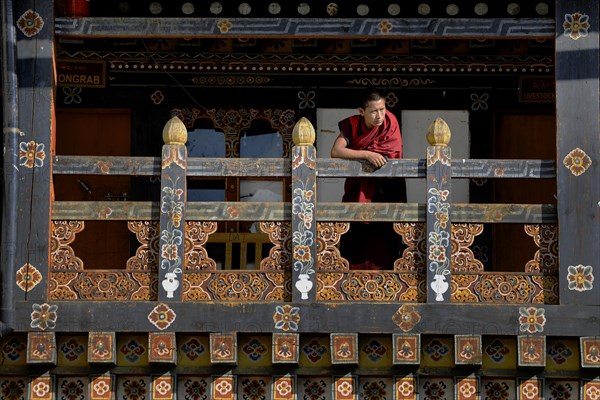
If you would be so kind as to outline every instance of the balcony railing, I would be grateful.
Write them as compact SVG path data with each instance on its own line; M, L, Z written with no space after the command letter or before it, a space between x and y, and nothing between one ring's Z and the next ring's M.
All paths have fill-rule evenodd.
M453 303L558 304L558 272L556 211L554 206L539 204L452 204L452 178L518 178L549 179L555 177L554 160L451 160L450 132L445 122L437 118L427 132L429 145L424 159L390 160L382 169L374 170L366 162L316 158L314 127L304 117L294 126L292 159L226 159L188 158L186 149L187 131L182 122L174 116L163 130L164 145L161 158L55 156L53 174L161 176L161 202L108 201L96 202L57 201L53 202L49 299L54 300L102 300L223 301L270 301L319 302L360 301ZM427 178L427 203L316 203L317 177ZM212 202L186 202L187 177L292 177L292 203ZM351 271L337 244L352 221L391 222L407 248L390 269L383 271ZM85 270L72 245L88 220L102 221L123 220L140 243L134 255L129 258L124 269ZM471 248L474 238L483 232L484 224L520 223L539 249L520 273L485 271ZM207 249L207 241L240 242L242 247L263 240L249 235L225 238L216 232L218 221L254 221L273 244L268 255L257 251L251 263L257 269L233 270L230 258L220 270Z

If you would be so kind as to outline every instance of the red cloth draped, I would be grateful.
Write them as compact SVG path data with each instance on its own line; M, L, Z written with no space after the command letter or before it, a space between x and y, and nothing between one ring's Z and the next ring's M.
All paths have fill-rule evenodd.
M369 150L380 154L388 158L397 159L402 158L402 140L399 125L395 116L387 109L384 121L380 126L369 129L364 122L364 118L360 115L351 116L339 122L339 128L346 139L348 143L348 148L356 150ZM372 202L377 189L377 183L375 179L361 178L347 178L344 187L345 192L342 201L347 202Z

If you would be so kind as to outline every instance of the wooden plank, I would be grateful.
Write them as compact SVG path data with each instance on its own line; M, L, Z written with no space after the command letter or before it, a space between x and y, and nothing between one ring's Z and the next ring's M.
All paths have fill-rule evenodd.
M529 39L542 38L552 38L554 33L554 22L552 18L492 19L439 18L435 19L411 18L390 18L386 20L389 25L385 32L380 29L382 18L229 18L231 25L227 31L221 31L218 22L223 18L97 18L57 18L55 32L59 36L110 37L125 37L129 36L165 38L184 37L235 37L242 36L265 37L342 37L347 38L366 37L407 38L423 37L428 38L479 38L483 37L496 38L512 38L525 37Z
M516 178L533 178L550 179L556 177L556 164L554 160L499 160L487 159L483 160L473 159L452 159L452 178L495 178L499 179Z
M53 159L53 174L58 175L88 174L95 175L120 175L143 176L159 176L161 171L160 161L160 157L127 157L105 156L55 156Z
M14 298L45 299L48 291L48 276L47 272L50 236L49 210L51 202L51 155L53 150L54 114L54 91L52 83L54 68L54 43L53 39L54 17L53 2L38 3L32 0L14 2L16 25L25 29L17 28L16 35L18 74L18 129L20 130L17 152L19 164L9 167L18 169L19 179L17 185L18 199L4 199L8 202L16 201L18 210L17 238L15 259L16 275L7 276L8 280L14 284ZM35 282L25 278L37 275L36 270L41 278ZM38 23L43 21L43 29ZM2 307L10 308L9 303Z
M397 321L406 321L402 317L403 313L412 315L411 323L402 325L406 333L417 332L422 334L473 335L522 335L520 318L531 308L544 315L541 334L547 336L581 337L586 336L596 336L600 330L600 320L589 317L597 312L597 306L571 305L498 305L435 303L411 303L408 309L406 303L391 302L385 303L363 302L359 303L317 302L311 304L291 302L195 302L117 301L113 302L75 301L51 301L56 308L56 326L54 330L58 332L75 332L88 331L92 328L108 332L146 332L154 327L149 323L159 310L170 318L161 322L161 329L178 332L301 332L323 333L338 332L383 333L388 334L401 332ZM35 302L20 300L17 304L17 318L16 331L30 331L32 308ZM274 315L293 312L294 324L283 325L282 329L275 328ZM106 318L107 315L127 315L127 318Z
M321 221L384 221L421 222L425 221L425 205L417 203L333 203L323 202L316 205L316 220ZM521 223L525 224L546 223L557 223L555 205L501 204L458 204L453 204L450 216L453 222L494 223ZM155 202L76 202L62 201L52 203L52 220L159 220L159 204ZM286 203L218 202L188 202L186 210L186 220L237 221L291 221L291 205Z
M315 138L314 129L307 119L303 118L294 127L294 142L297 142L296 130L305 127L312 133L312 139L309 144L295 145L292 150L293 165L292 174L292 210L291 225L292 247L292 297L293 301L315 302L316 298L317 286L316 280L317 258L317 223L315 216L317 194L316 189L316 149L312 144Z
M600 286L598 282L600 267L600 171L600 124L599 73L598 66L600 62L598 31L600 6L598 1L574 0L558 0L556 14L556 92L557 124L558 194L559 245L560 285L560 299L562 304L591 304L600 305Z
M160 172L160 159L156 157L129 157L55 156L53 160L53 174L58 175L80 174L107 175L157 176ZM493 178L502 179L513 178L548 179L556 177L556 163L552 160L501 160L453 159L452 164L452 177L457 178ZM268 159L188 158L188 176L201 177L223 177L227 176L246 177L291 177L291 167L289 159ZM360 161L324 158L317 160L318 177L344 177L355 176L425 178L425 159L390 160L383 168L373 171L367 164Z
M426 197L427 201L426 228L427 247L426 251L427 303L439 303L450 302L451 298L450 293L452 246L449 240L452 236L451 213L452 208L451 201L452 195L451 182L451 148L444 145L436 145L430 142L431 145L427 147L427 164ZM449 140L450 132L445 121L443 124L446 128L445 132ZM432 123L432 127L436 124L437 120Z
M171 140L163 145L162 158L160 214L159 261L159 284L158 296L159 300L177 299L182 300L182 275L184 267L185 249L186 244L184 238L186 199L186 182L187 150L184 143L178 143L173 140L178 123L183 132L187 133L183 124L177 117L173 117L166 125L163 135L171 135L165 139Z

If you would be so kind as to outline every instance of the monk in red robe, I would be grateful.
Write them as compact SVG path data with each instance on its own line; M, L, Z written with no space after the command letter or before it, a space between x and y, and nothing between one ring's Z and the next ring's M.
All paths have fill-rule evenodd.
M335 139L330 155L335 158L366 160L376 168L380 168L387 163L388 159L402 159L402 137L396 117L386 109L385 98L377 91L371 90L366 92L362 105L358 110L360 115L354 115L339 122L340 135ZM378 222L356 222L350 224L350 231L342 237L341 248L342 256L348 259L351 269L372 270L393 269L393 263L400 255L400 238L393 230L392 223ZM349 178L345 181L343 202L406 202L406 192L404 178Z

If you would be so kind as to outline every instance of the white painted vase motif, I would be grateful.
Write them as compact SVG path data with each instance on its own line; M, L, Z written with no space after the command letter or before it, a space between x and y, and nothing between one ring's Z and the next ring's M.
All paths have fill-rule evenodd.
M167 292L167 298L173 298L173 294L178 288L180 284L175 273L166 273L165 275L165 279L161 282L162 284L163 289Z
M301 292L301 299L305 300L308 299L308 293L312 289L313 285L313 282L309 280L309 275L307 274L302 274L298 275L299 280L295 283L295 287Z
M441 274L437 274L434 276L434 280L431 284L431 287L436 294L436 301L444 301L443 294L448 290L449 284L449 283L445 281L445 276Z

